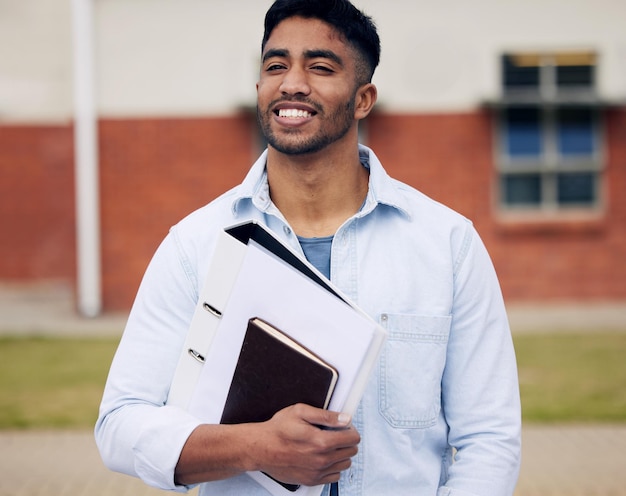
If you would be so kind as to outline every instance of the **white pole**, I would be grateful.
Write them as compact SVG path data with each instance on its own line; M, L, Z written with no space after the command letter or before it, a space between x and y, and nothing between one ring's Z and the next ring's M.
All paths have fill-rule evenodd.
M97 122L95 112L94 81L93 18L93 0L72 0L73 21L74 73L74 120L76 223L77 255L77 301L79 313L87 317L94 317L100 314L102 307L101 282L99 198L97 131Z

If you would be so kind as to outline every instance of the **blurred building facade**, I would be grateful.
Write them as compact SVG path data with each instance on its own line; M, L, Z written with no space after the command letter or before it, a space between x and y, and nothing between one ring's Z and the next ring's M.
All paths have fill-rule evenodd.
M363 127L363 142L374 149L389 173L464 214L475 223L494 260L506 299L511 302L626 302L626 4L620 0L479 1L363 0L354 2L377 20L382 42L382 61L374 80L379 89L379 104ZM270 0L51 0L0 0L0 281L25 282L60 280L74 285L77 277L75 94L72 18L77 2L86 1L93 10L93 84L97 129L99 251L102 301L105 310L128 310L150 256L173 223L239 182L263 147L253 114L263 16Z

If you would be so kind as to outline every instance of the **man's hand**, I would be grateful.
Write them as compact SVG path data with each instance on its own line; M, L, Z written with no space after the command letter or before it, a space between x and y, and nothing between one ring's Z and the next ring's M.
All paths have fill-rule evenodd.
M259 425L262 430L260 436L252 441L251 449L258 461L258 469L283 482L311 486L333 482L339 479L340 472L350 467L352 457L356 455L361 436L350 423L350 419L347 415L298 404L284 409L276 413L272 419Z
M231 425L202 425L193 431L182 450L175 472L176 484L191 484L228 478L247 471L262 471L282 482L311 486L338 481L340 472L350 467L352 457L357 454L360 435L350 423L350 416L301 404L297 404L281 410L266 422Z

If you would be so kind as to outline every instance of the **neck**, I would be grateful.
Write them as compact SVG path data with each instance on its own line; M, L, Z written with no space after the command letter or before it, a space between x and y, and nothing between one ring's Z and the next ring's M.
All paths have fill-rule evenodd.
M268 152L267 170L272 200L298 235L305 237L319 237L333 235L342 224L359 210L367 194L369 173L360 163L357 146L330 154L328 149L316 154L301 156L290 156L284 155L271 148Z

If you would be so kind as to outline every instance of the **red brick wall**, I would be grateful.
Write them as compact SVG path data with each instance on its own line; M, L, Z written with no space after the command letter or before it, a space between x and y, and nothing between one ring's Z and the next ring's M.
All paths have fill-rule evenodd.
M486 113L467 113L469 114L408 115L375 114L368 123L368 136L369 144L381 160L389 174L417 188L426 194L471 218L479 226L489 222L492 215L491 198L493 171L491 117Z
M623 193L626 186L626 110L608 112L605 121L606 137L605 141L606 163L603 180L605 203L603 210L593 217L573 216L566 220L553 219L531 222L499 222L493 217L490 240L496 265L499 269L505 294L511 301L520 300L552 301L557 300L583 301L622 300L626 297L626 197Z
M626 109L609 111L606 121L607 168L605 172L606 210L595 218L572 217L566 221L539 219L524 222L501 219L493 203L494 173L491 118L488 112L442 115L373 115L369 120L369 142L390 173L473 219L492 255L506 297L509 301L626 300ZM250 115L231 118L199 119L102 119L99 131L101 193L102 251L104 309L109 310L128 310L149 259L171 225L241 180L258 152L255 148L256 125ZM0 245L0 280L32 281L56 278L75 283L75 255L72 126L0 126L0 227L3 233Z
M610 111L605 122L607 134L606 138L607 164L604 183L607 194L605 211L593 217L575 216L553 219L538 218L524 221L502 219L494 205L495 184L491 120L489 113L408 116L388 115L374 115L369 124L370 143L389 172L465 215L474 221L492 256L506 297L509 301L608 300L624 300L626 296L626 163L626 109Z
M154 251L171 226L187 214L205 204L242 180L250 165L253 157L254 134L256 125L249 115L234 118L212 119L149 119L101 120L99 133L102 206L102 232L103 298L107 309L124 309L130 306L145 268Z
M60 125L40 126L12 126L2 125L0 132L0 280L11 281L25 281L41 279L64 279L73 281L75 272L74 191L73 172L73 146L72 127Z

